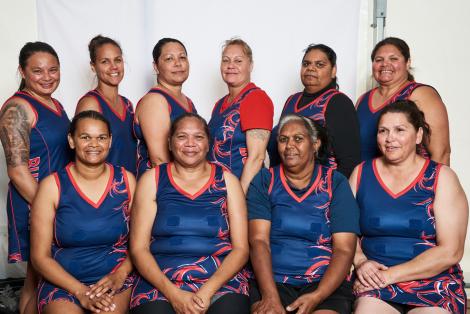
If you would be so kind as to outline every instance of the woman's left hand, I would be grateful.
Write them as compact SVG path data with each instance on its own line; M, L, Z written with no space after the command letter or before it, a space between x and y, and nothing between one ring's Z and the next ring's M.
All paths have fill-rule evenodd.
M212 296L208 294L206 294L202 287L195 295L197 298L194 299L195 303L202 309L201 313L206 313L211 303L211 300Z
M91 300L95 297L99 297L106 293L112 296L122 287L127 277L126 273L117 269L116 271L105 276L101 279L95 284L90 286L90 290L87 294Z
M298 298L292 303L286 307L286 310L290 312L293 311L297 310L296 314L309 314L313 312L313 311L318 305L321 301L317 295L313 292L314 293L308 293L303 295Z

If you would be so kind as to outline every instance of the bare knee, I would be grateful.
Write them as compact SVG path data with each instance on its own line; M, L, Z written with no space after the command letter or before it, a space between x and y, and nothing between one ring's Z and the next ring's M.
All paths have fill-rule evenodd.
M386 302L377 298L371 297L361 297L356 300L355 305L355 309L354 313L357 314L377 313L388 314L399 314L400 312Z

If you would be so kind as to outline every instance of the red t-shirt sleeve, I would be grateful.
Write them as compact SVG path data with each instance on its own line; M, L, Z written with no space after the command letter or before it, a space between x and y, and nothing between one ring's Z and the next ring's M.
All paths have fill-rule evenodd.
M243 132L252 129L263 129L271 131L273 126L274 106L272 101L269 97L264 91L260 90L256 90L248 94L241 104L240 107L240 116L241 128Z

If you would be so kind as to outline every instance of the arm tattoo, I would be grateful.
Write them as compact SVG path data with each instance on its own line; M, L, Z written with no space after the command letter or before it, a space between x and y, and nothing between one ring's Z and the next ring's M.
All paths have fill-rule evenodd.
M260 140L264 140L268 139L270 135L270 131L263 129L251 129L247 131L247 135L252 138L254 138Z
M28 165L29 160L30 140L29 136L30 136L31 127L29 122L27 113L24 107L17 103L12 102L5 105L5 106L0 113L0 139L2 143L5 155L7 166L14 167L22 165Z

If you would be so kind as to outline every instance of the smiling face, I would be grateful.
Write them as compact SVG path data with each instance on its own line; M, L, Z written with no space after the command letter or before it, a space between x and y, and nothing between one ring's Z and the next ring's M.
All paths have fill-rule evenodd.
M204 162L206 162L206 156L209 150L209 139L203 124L201 121L193 117L188 117L178 122L178 125L170 139L169 147L174 159L174 162L186 166L194 166Z
M379 148L387 161L393 163L401 162L411 156L416 154L416 146L422 142L423 134L422 128L416 129L408 120L406 114L402 113L394 113L390 112L383 115L378 124L377 141Z
M49 53L45 52L36 52L29 57L24 69L19 69L22 77L25 81L25 87L33 93L42 97L50 97L53 92L57 89L60 81L60 67L59 62L56 57Z
M107 125L102 121L89 118L83 118L77 122L75 130L73 134L68 134L68 141L71 148L75 150L75 158L76 162L80 162L87 165L98 165L104 163L108 155L112 140Z
M302 83L305 87L306 92L310 93L314 93L319 91L323 89L331 83L336 76L336 66L332 66L332 65L325 53L318 49L312 49L303 57L302 64L300 74Z
M245 85L249 83L251 79L251 73L253 65L250 59L246 54L242 46L237 44L233 44L225 47L223 51L222 56L220 68L222 77L226 84L230 87L240 87Z
M283 166L291 172L294 173L300 172L300 170L305 169L309 163L314 163L315 155L321 144L320 139L312 143L312 139L303 123L300 121L290 121L285 124L279 132L278 139L278 150Z
M168 42L162 47L161 54L158 58L157 62L154 66L158 77L158 81L167 84L175 86L182 85L187 79L189 75L189 63L186 51L182 45L176 42Z
M94 63L91 63L92 70L96 73L97 77L100 82L110 86L118 86L122 80L124 75L124 63L122 55L121 49L113 44L108 43L104 44L96 50L96 59Z
M384 45L378 49L374 57L372 64L372 69L373 75L375 79L379 84L384 85L388 85L401 82L406 81L408 77L408 73L411 63L410 59L406 60L400 50L393 45Z

